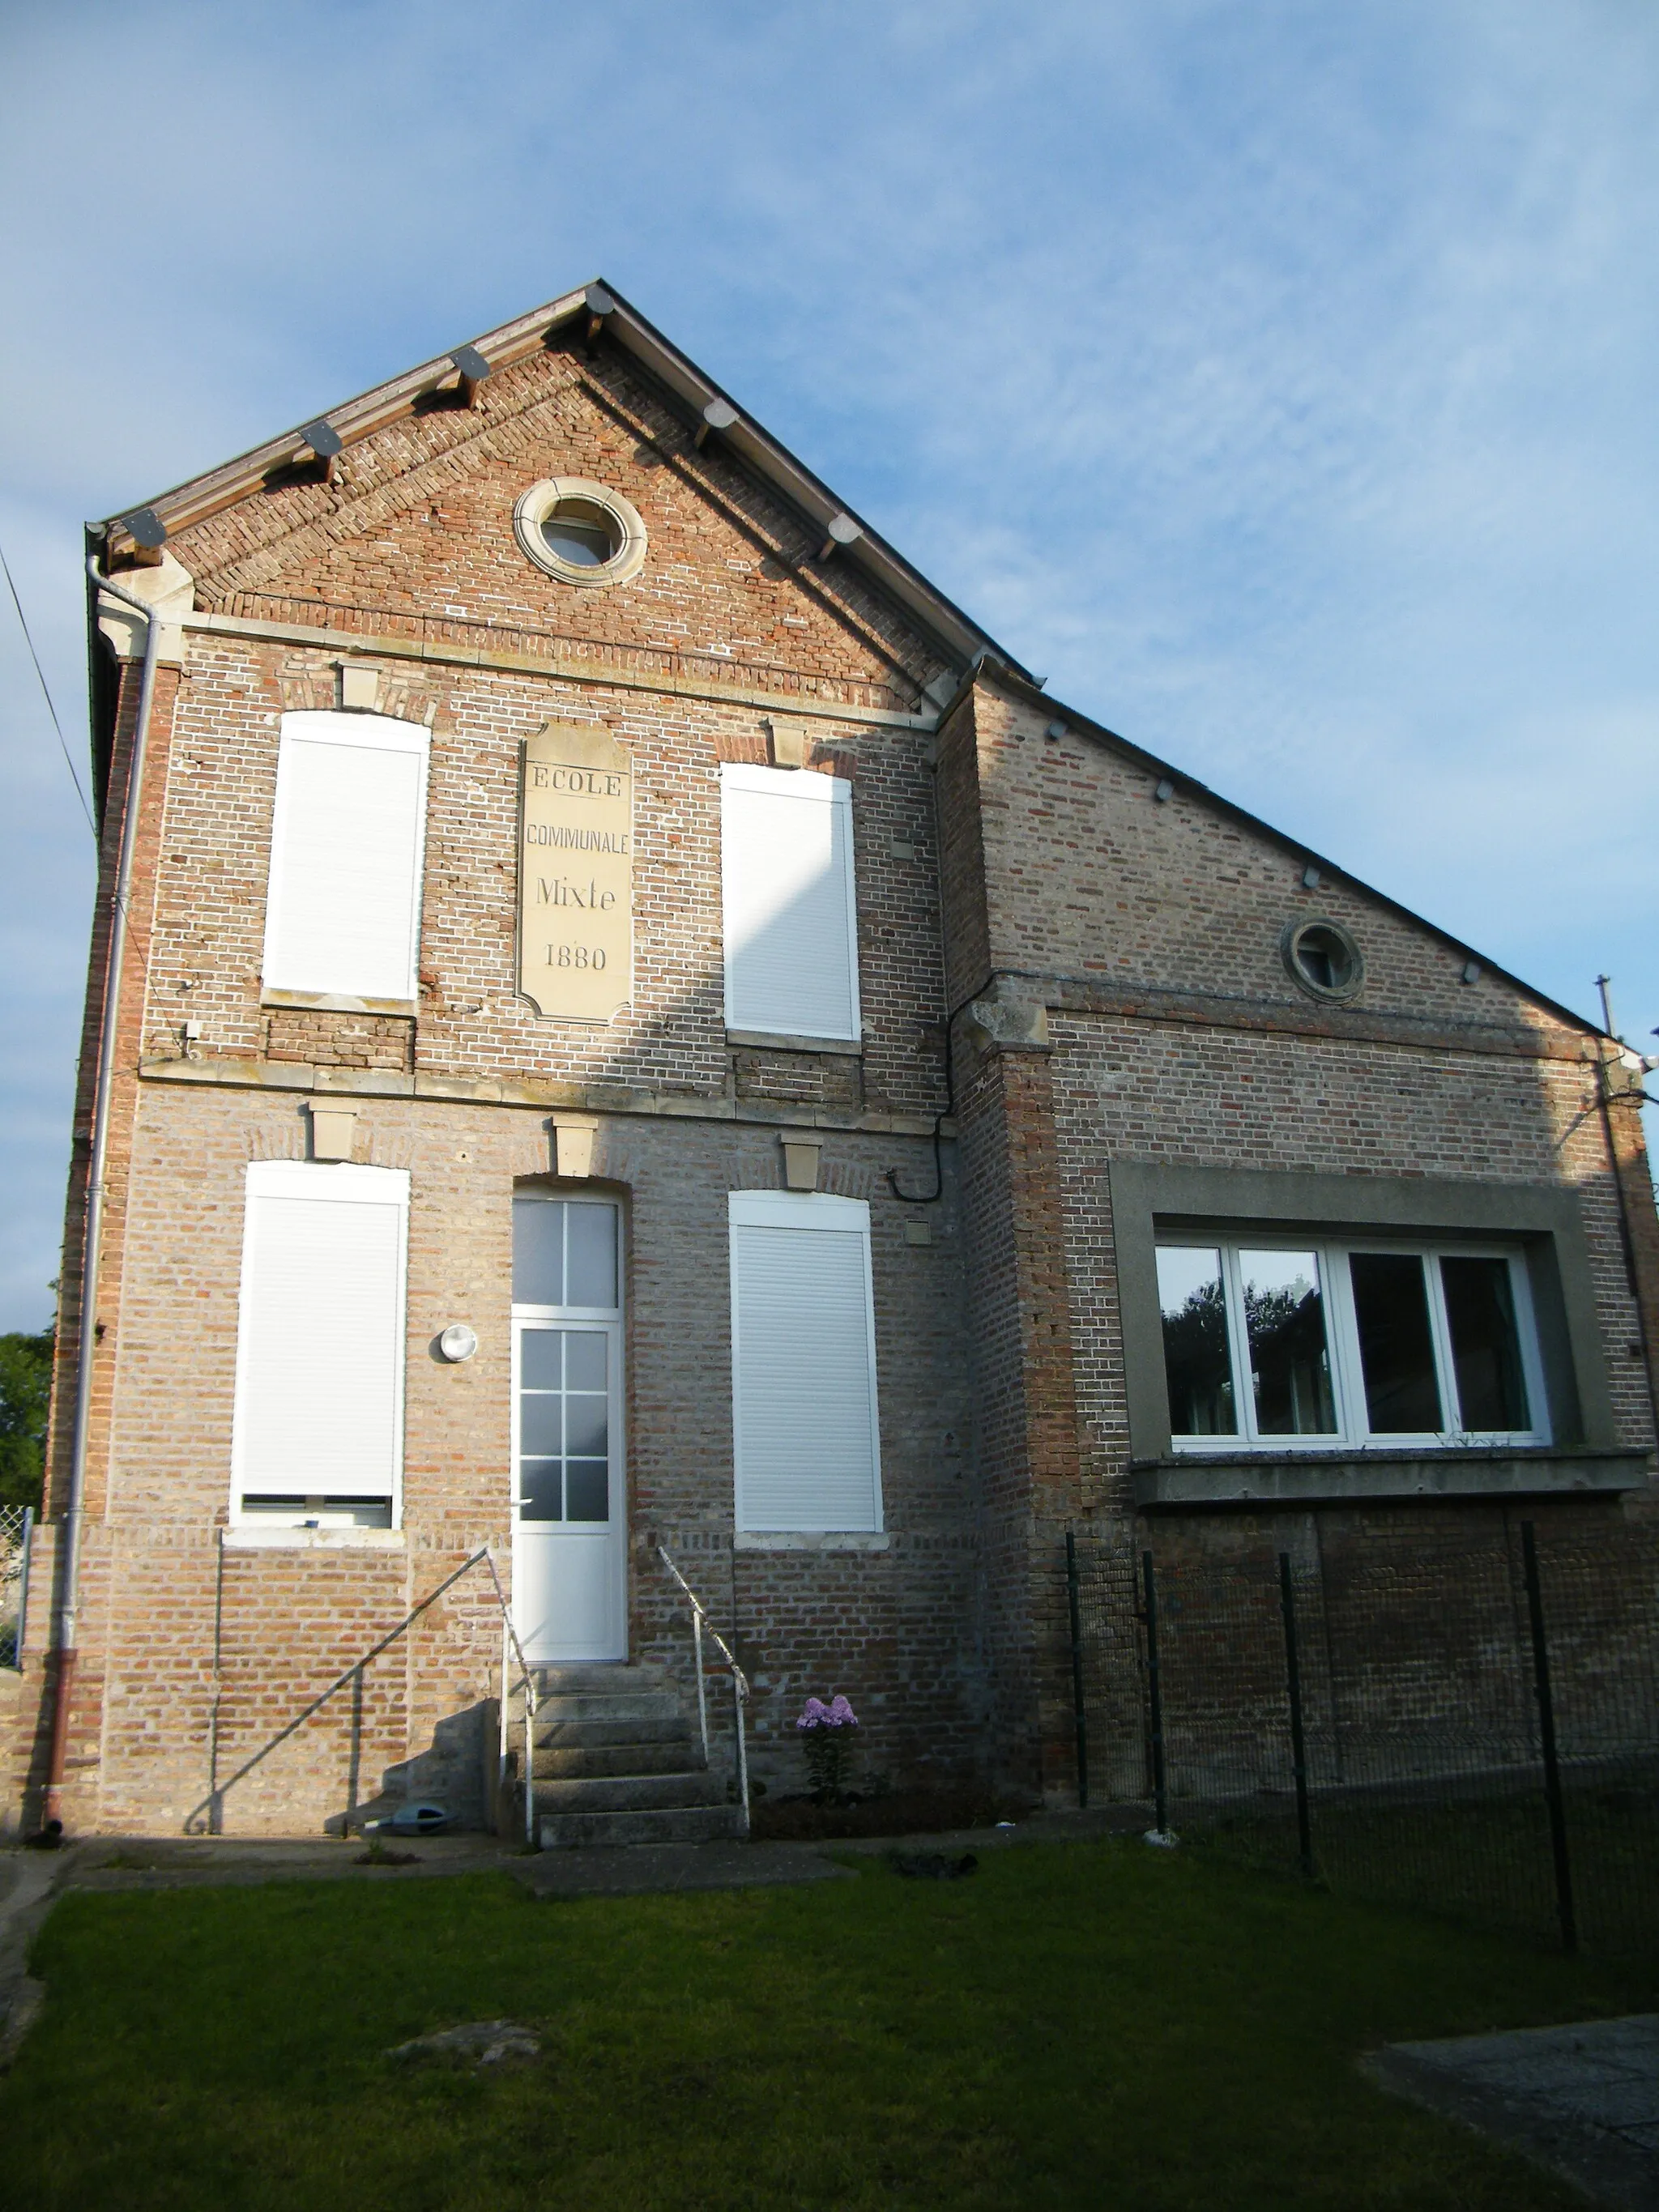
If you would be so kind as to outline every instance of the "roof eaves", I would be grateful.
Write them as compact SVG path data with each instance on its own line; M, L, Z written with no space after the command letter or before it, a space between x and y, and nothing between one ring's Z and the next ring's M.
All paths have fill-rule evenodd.
M924 623L945 648L967 659L988 647L1029 681L1029 673L908 562L834 495L828 486L740 407L612 287L595 279L470 342L496 368L536 352L556 330L582 314L592 293L602 289L611 304L605 318L608 330L696 419L718 398L737 409L737 421L720 434L737 457L819 528L848 513L861 533L852 545L838 549L836 557L864 568L901 609ZM173 535L240 499L307 448L302 426L289 430L147 502ZM436 356L325 411L324 418L347 444L404 416L420 397L458 374L451 356ZM106 519L101 528L118 527L135 506Z
M1029 681L1036 681L996 641L836 495L823 481L678 349L620 294L608 285L628 346L697 417L716 398L736 408L738 419L720 434L736 455L777 489L822 530L840 515L848 514L858 526L861 536L836 556L868 568L898 605L924 622L966 659L988 648Z

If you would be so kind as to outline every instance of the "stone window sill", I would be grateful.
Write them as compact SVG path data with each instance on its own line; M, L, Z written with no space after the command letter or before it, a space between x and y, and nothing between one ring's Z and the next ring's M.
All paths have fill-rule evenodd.
M803 1053L817 1053L846 1057L861 1057L864 1050L863 1039L831 1040L820 1037L726 1029L726 1046L732 1048Z
M311 1012L330 1012L415 1018L420 1009L415 1000L366 998L346 994L305 993L265 988L261 991L261 1006Z
M808 1552L867 1553L886 1552L890 1547L890 1535L882 1532L738 1532L732 1541L737 1552L789 1553Z
M1642 1451L1571 1449L1547 1448L1274 1454L1186 1454L1131 1463L1131 1474L1137 1506L1146 1508L1362 1503L1370 1501L1616 1493L1644 1487L1653 1480L1649 1455Z
M239 1525L226 1528L222 1540L225 1549L250 1551L314 1549L358 1549L399 1552L405 1548L405 1536L402 1530L369 1528L315 1528Z

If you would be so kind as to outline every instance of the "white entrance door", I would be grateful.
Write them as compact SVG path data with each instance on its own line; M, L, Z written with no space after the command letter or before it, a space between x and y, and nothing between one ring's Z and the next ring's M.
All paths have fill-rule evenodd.
M534 1663L624 1660L627 1655L622 1365L623 1341L618 1207L608 1200L522 1195L514 1200L514 1624L526 1657Z

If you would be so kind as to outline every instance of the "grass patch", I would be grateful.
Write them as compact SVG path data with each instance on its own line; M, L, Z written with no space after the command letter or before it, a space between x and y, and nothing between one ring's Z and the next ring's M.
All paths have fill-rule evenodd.
M48 2002L0 2094L8 2201L44 2208L292 2212L349 2203L358 2212L654 2212L790 2208L1096 2208L1280 2212L1295 2206L1526 2212L1579 2201L1473 2136L1383 2097L1357 2075L1354 2056L1386 2040L1609 2014L1653 2002L1653 1985L1441 1923L1350 1902L1196 1856L1115 1844L1030 1846L988 1855L971 1881L915 1883L866 1860L854 1881L787 1889L538 1904L505 1876L458 1877L392 1889L324 1883L65 1898L35 1945ZM399 2067L388 2049L453 2023L514 2020L542 2039L541 2056L510 2071Z
M1317 1875L1340 1894L1443 1913L1476 1924L1554 1940L1559 1921L1547 1811L1538 1788L1487 1789L1462 1793L1316 1798L1311 1832ZM1578 1936L1586 1949L1659 1961L1659 1803L1652 1790L1582 1787L1566 1793L1566 1815ZM1261 1869L1291 1869L1297 1849L1293 1804L1282 1796L1269 1808L1211 1810L1183 1805L1171 1814L1176 1828L1197 1850L1212 1850Z
M994 1826L1000 1821L1030 1817L1030 1801L969 1789L907 1790L861 1797L851 1804L821 1804L806 1796L758 1799L750 1806L751 1832L757 1840L799 1840L815 1841L905 1836Z

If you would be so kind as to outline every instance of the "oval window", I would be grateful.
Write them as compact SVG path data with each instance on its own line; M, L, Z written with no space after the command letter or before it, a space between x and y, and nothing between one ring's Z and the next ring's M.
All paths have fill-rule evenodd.
M1323 1000L1346 1000L1358 994L1364 979L1364 961L1356 941L1345 927L1325 917L1287 925L1280 944L1286 966L1293 979L1310 994Z
M623 534L612 515L592 501L575 497L560 500L541 523L541 534L549 549L559 558L579 567L599 568L611 562L620 550Z
M562 582L580 586L606 586L625 580L638 573L645 560L647 537L643 521L632 503L606 485L584 479L545 479L520 494L514 510L514 529L520 549L535 565Z

